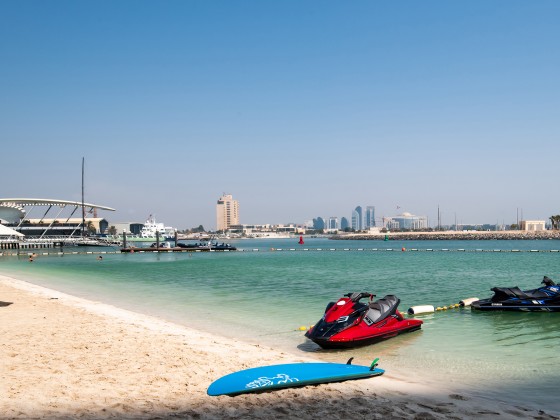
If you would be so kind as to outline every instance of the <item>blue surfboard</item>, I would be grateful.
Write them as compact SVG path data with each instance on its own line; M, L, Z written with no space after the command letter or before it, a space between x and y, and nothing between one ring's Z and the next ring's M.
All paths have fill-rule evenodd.
M213 382L209 387L207 392L209 396L228 395L236 395L245 393L265 391L275 389L303 386L307 385L367 378L383 374L384 370L375 368L377 359L369 366L333 363L304 363L282 364L259 367L243 370L226 375Z

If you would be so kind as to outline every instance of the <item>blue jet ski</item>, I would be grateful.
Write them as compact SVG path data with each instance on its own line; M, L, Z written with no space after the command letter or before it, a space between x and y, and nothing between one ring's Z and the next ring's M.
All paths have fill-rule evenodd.
M493 297L473 302L471 305L472 309L491 311L499 310L504 311L536 311L553 312L560 311L560 286L545 275L542 281L543 286L536 289L523 291L516 287L495 287L491 289L494 293Z

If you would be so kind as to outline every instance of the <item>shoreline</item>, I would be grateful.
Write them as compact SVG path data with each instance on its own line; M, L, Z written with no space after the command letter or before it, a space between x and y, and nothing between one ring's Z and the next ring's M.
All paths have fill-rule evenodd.
M3 361L0 370L4 390L0 394L0 418L132 418L292 418L343 418L356 416L386 418L446 418L494 417L499 414L503 418L556 418L546 412L517 405L510 405L464 394L443 392L419 383L406 382L393 377L390 371L377 378L229 397L208 397L205 392L210 383L221 376L241 369L271 364L316 361L308 356L274 349L254 343L247 343L188 328L160 319L62 293L23 281L0 275L0 319L0 332L5 339L0 346ZM367 360L355 360L356 364L368 364Z
M336 240L378 240L382 241L401 240L466 240L470 241L483 240L560 240L560 230L554 231L536 231L532 232L526 231L468 231L464 232L452 231L430 232L398 232L376 233L354 233L334 235L329 239Z

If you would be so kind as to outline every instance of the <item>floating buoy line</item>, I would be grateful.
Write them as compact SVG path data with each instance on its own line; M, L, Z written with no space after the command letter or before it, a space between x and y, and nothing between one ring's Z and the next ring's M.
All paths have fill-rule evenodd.
M477 253L560 253L558 249L544 250L534 249L528 250L512 249L508 250L500 249L452 249L444 248L440 249L428 248L424 249L416 248L342 248L270 248L266 250L258 248L249 248L245 249L239 248L235 251L229 249L229 252L320 252L415 252L454 252ZM106 254L120 254L121 250L109 251L59 251L41 252L37 249L33 250L23 250L1 250L0 256L27 256L33 253L46 256L51 255L59 256L64 255ZM161 249L155 253L172 253L172 250ZM134 253L146 253L141 248Z
M301 331L306 331L314 327L313 326L313 325L308 326L310 327L304 326L300 326L298 330Z
M457 309L470 306L474 302L480 300L476 297L472 297L470 298L464 299L457 303L453 303L448 305L435 307L432 305L422 305L414 306L410 307L407 311L409 315L417 315L426 314L454 309Z

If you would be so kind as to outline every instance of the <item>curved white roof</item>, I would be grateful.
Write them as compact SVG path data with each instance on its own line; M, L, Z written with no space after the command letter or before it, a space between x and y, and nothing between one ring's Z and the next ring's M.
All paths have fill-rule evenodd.
M12 236L23 237L24 235L10 228L0 224L0 236Z
M10 204L8 205L25 206L63 206L68 205L81 206L83 202L77 201L58 200L50 199L24 198L7 198L3 199L0 199L0 206ZM84 206L87 207L111 211L115 211L115 209L109 207L88 203L83 203Z

